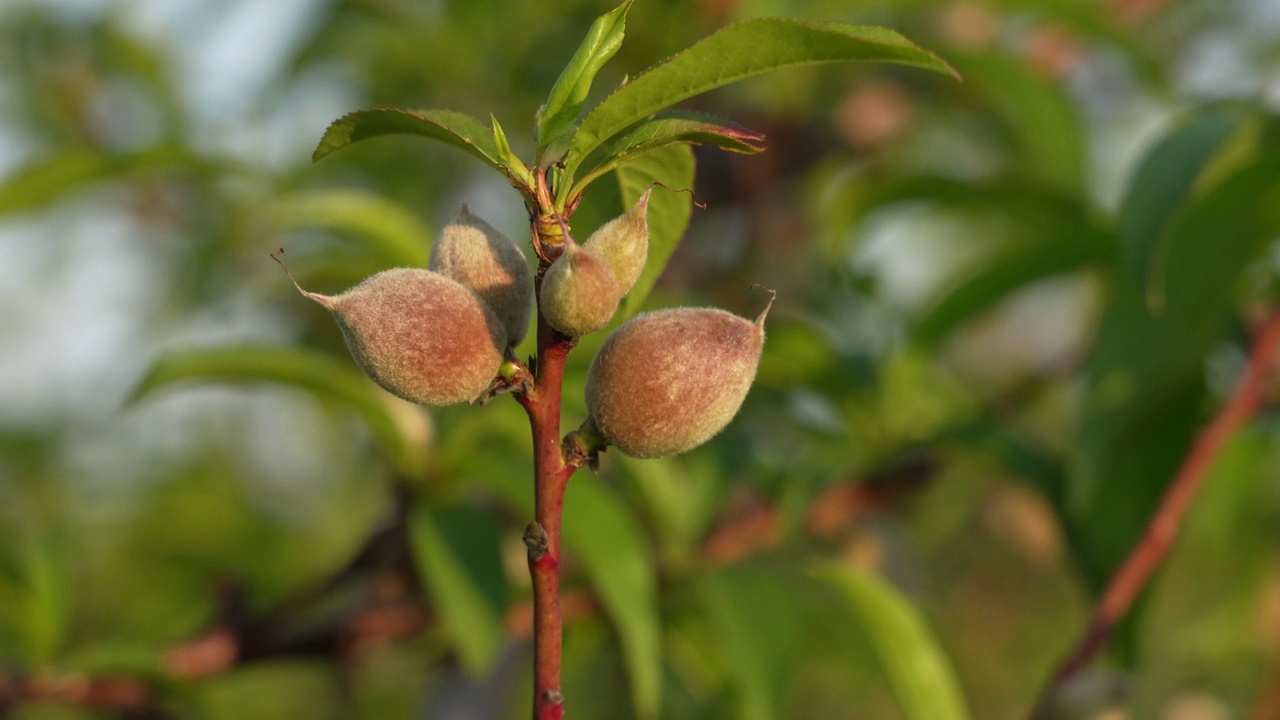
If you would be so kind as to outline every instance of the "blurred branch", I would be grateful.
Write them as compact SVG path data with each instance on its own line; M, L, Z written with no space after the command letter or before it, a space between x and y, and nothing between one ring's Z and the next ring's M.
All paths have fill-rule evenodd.
M880 509L899 509L921 493L934 478L937 468L937 460L926 453L912 453L881 471L861 479L852 479L834 484L816 497L807 508L803 529L811 537L822 540L838 539L857 526L869 511ZM748 502L730 510L719 525L712 531L702 545L701 556L715 565L730 564L775 547L786 540L781 510L762 502Z
M1197 438L1139 542L1111 579L1085 633L1077 646L1060 665L1051 682L1042 695L1035 717L1046 717L1056 689L1082 672L1106 645L1115 627L1128 613L1139 595L1169 554L1190 509L1212 466L1233 435L1261 409L1280 351L1280 312L1276 312L1256 336L1249 364L1228 402Z
M412 496L399 484L394 508L385 524L373 533L348 563L324 584L288 599L262 614L249 614L238 588L228 585L219 588L222 620L204 633L161 652L161 678L123 674L92 676L76 671L44 671L32 673L0 673L0 718L8 718L19 705L35 702L53 702L114 712L132 720L157 720L177 717L166 705L163 688L166 683L212 677L258 661L291 657L323 657L348 660L373 646L410 639L433 627L435 619L425 604L408 544L405 524ZM897 507L923 489L934 475L936 461L924 454L909 456L867 479L838 483L814 499L807 513L804 531L814 538L841 537L872 509ZM701 555L712 564L730 564L769 550L785 540L778 508L755 502L727 514L702 545ZM530 599L510 606L505 617L509 642L527 642L534 633L535 603ZM578 589L564 593L559 604L566 621L600 614L600 604L590 590ZM297 617L315 617L319 608L332 608L314 622L300 626ZM352 598L334 609L335 598Z
M238 586L226 582L215 589L221 616L211 630L159 653L156 674L106 674L94 676L79 671L49 668L27 673L0 671L0 718L9 717L18 705L35 702L52 702L118 712L122 718L168 718L176 716L166 705L162 687L168 682L210 677L259 660L287 657L349 657L368 646L415 636L432 624L408 543L406 521L412 498L404 483L397 483L393 510L384 525L373 532L348 563L325 582L289 598L264 613L251 613Z

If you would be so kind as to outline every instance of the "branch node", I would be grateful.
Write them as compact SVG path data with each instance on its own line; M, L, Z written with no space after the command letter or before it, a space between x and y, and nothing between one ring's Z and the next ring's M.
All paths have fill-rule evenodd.
M584 466L589 467L593 474L598 471L599 463L599 451L590 447L583 441L580 431L576 430L567 434L562 443L561 450L566 468L580 468Z
M549 537L544 527L536 521L532 521L527 527L523 535L523 540L527 548L530 561L536 562L542 559L547 553L549 549Z

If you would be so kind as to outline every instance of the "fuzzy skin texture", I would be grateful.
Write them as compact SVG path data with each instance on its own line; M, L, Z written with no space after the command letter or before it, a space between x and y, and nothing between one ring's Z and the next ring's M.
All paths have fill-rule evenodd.
M333 311L355 360L376 383L398 397L423 405L445 405L474 400L488 389L503 361L507 340L503 326L493 311L471 290L443 275L424 269L397 268L377 273L353 288L333 298L315 297Z
M647 222L647 210L651 190L645 192L633 208L626 213L602 225L584 242L584 247L594 251L609 261L614 270L620 295L625 296L632 288L642 272L647 261L649 242L649 230Z
M621 297L611 265L594 252L570 241L559 258L546 270L541 287L541 309L544 316L554 329L570 336L579 336L598 331L608 325L616 311Z
M493 310L504 326L506 337L512 346L519 344L528 333L534 304L534 284L532 272L521 249L507 237L471 212L464 204L456 217L446 225L432 250L428 268L453 279L476 292Z
M716 308L677 308L642 313L618 328L606 341L590 365L586 386L586 406L602 437L625 454L640 458L655 458L685 452L709 440L726 426L738 412L755 377L764 342L762 319L758 324Z

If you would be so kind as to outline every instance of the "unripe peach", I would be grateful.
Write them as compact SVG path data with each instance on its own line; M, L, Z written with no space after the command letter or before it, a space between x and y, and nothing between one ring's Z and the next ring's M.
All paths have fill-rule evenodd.
M565 335L578 336L597 331L608 325L617 309L621 297L612 266L603 258L593 251L577 244L566 235L563 252L546 271L540 289L541 311L550 325Z
M590 366L586 386L586 401L592 423L601 437L627 455L642 458L660 457L685 452L705 442L721 431L737 413L755 377L763 346L766 308L754 322L714 308L678 308L645 312L623 324L606 340Z
M640 197L633 209L599 227L583 245L608 260L613 267L621 296L626 296L642 272L647 260L649 232L647 221L647 210L652 187Z
M446 405L476 399L488 389L503 362L507 340L504 328L491 308L474 292L448 277L426 269L396 268L377 273L356 286L333 297L298 289L301 293L332 311L356 362L379 385L399 398L426 405Z
M493 310L503 325L508 342L513 346L520 343L527 334L534 302L534 287L532 273L521 249L507 237L471 212L464 203L456 217L446 225L432 250L429 269L451 278L477 293Z

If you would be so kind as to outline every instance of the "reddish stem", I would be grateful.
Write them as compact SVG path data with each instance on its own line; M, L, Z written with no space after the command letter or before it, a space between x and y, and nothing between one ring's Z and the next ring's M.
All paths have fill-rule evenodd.
M1256 338L1248 367L1227 403L1207 427L1200 433L1140 541L1111 579L1081 642L1060 666L1049 689L1057 686L1083 671L1106 645L1116 624L1128 613L1140 593L1168 555L1194 500L1215 460L1235 432L1258 412L1262 405L1265 386L1280 351L1280 313L1276 313Z
M530 419L534 447L535 519L524 532L533 589L534 681L533 720L561 720L564 716L564 703L560 683L563 618L560 603L561 522L565 489L577 466L566 463L561 449L560 426L562 387L565 363L573 342L552 330L539 311L537 332L538 350L534 384L530 391L515 394Z

